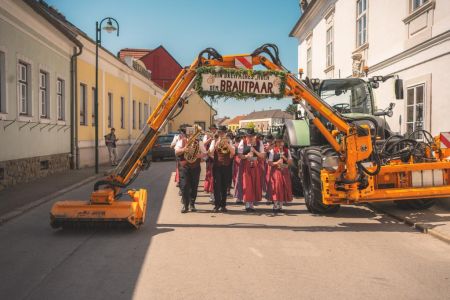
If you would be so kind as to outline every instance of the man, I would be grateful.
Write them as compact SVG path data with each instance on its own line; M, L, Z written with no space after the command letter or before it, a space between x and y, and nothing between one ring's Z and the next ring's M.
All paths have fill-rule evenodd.
M187 130L193 128L186 128L186 135L181 136L176 144L175 149L175 153L179 160L179 167L178 167L180 176L179 180L182 197L182 206L181 213L186 213L190 210L192 212L196 211L195 204L197 193L200 174L201 169L200 166L201 159L205 157L207 153L202 141L196 141L193 143L199 143L199 152L197 155L197 159L192 163L186 161L184 154L189 150L187 147L188 140L190 136L194 132Z
M214 195L214 202L215 206L213 211L216 212L220 211L225 212L227 211L226 206L226 202L231 173L230 170L232 159L235 153L235 149L230 139L227 138L226 134L227 130L226 126L220 126L218 132L218 139L212 141L208 153L213 160ZM222 143L225 139L225 144ZM220 145L222 149L219 148Z
M170 146L173 150L180 139L185 133L186 125L181 125L179 128L179 134L176 134L173 139ZM178 161L178 157L176 157L176 171L175 178L176 186L179 187L179 178ZM181 197L181 191L180 189L179 194Z
M210 202L214 202L214 195L213 188L214 184L213 177L213 164L212 159L208 158L206 162L206 168L204 184L204 191L210 195ZM205 149L209 149L212 142L215 138L217 130L217 126L213 124L209 128L209 134L205 134L203 138L203 143L205 147Z
M105 135L105 143L108 149L109 155L109 159L112 166L116 166L117 164L117 158L116 143L118 140L115 135L115 128L111 128L111 130L109 134Z

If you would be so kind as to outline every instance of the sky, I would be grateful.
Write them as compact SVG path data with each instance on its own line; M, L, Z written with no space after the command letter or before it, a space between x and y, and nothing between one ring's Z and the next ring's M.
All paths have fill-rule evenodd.
M299 0L134 0L76 0L47 0L47 2L65 15L67 19L91 37L95 39L95 22L107 17L114 17L119 23L121 35L102 33L102 45L115 54L122 48L155 48L160 45L164 46L182 66L190 65L200 51L208 47L212 47L222 54L250 53L264 43L276 43L280 49L281 60L287 69L293 72L297 69L297 40L288 36L300 15ZM218 110L218 116L234 116L264 109L284 109L292 102L288 99L278 100L241 101L231 100L213 103L213 107Z

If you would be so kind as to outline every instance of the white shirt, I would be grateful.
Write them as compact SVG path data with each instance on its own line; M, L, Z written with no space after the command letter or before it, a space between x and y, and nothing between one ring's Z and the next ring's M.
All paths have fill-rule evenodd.
M176 142L175 149L176 150L178 150L184 147L183 145L183 141L184 140L180 139ZM199 147L200 151L202 154L206 154L207 152L204 146L204 144L201 140L199 143Z
M210 153L214 152L216 143L216 140L213 140L210 145L209 150L209 152L212 152ZM229 139L229 144L232 148L233 146L233 145Z
M244 150L244 140L241 140L238 146L237 153L239 154L243 154ZM261 153L264 152L264 147L262 142L260 140L259 145L258 147L258 144L255 148L255 150Z
M175 135L171 143L170 147L173 148L174 148L176 144L180 138L180 135L178 134L176 135Z
M273 158L275 154L274 151L274 149L271 149L269 152L269 156L268 161L273 161ZM288 149L287 153L288 151L288 160L292 159L291 153L289 149Z

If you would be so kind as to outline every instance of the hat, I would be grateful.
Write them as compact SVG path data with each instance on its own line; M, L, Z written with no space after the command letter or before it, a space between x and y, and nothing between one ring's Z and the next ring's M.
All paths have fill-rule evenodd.
M224 132L228 131L227 130L227 127L222 125L220 126L219 126L218 130ZM216 126L215 128L217 128Z
M274 138L274 136L270 133L266 135L265 139L268 140L273 140Z
M256 134L254 129L253 128L249 128L248 130L247 128L246 136L254 136Z
M217 126L214 124L213 124L209 126L209 129L217 129Z

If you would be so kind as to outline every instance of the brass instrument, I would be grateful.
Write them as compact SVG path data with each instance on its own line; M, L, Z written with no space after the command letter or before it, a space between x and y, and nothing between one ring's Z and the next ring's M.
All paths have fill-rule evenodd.
M229 145L230 141L228 137L226 136L225 136L221 138L217 146L219 153L224 154L229 154L230 152L228 145Z
M186 145L186 149L184 155L185 160L189 163L193 163L197 160L197 156L200 150L198 139L199 135L203 132L202 131L199 127L200 126L195 126L195 131L189 138Z

